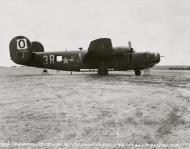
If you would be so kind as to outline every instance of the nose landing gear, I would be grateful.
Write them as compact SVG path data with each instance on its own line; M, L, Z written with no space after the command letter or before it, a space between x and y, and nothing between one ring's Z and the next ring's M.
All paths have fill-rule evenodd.
M142 75L146 76L150 76L150 70L148 69L144 69L144 74Z
M150 70L148 69L144 69L144 73L143 76L150 76ZM135 75L138 76L142 75L141 74L141 70L133 70L135 71Z

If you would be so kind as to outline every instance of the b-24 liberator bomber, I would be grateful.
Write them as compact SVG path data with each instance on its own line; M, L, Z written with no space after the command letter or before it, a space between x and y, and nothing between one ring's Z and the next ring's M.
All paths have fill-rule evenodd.
M10 52L10 56L13 62L17 64L47 69L61 70L68 71L78 71L86 69L94 69L98 71L98 75L108 75L109 70L115 71L119 71L134 70L136 76L141 75L141 70L149 68L160 62L160 53L142 52L135 52L131 45L131 42L128 42L128 47L113 47L112 44L111 39L107 38L101 38L91 41L89 46L87 50L82 50L82 48L79 48L80 50L71 51L67 50L68 51L45 52L43 45L39 42L35 41L30 43L29 39L23 36L17 36L11 40L9 47Z

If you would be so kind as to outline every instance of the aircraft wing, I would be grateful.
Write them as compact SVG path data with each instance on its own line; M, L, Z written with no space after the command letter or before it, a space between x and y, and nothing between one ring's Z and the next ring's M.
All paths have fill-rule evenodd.
M85 55L83 60L85 64L89 66L90 67L95 67L99 65L101 63L106 63L110 61L111 60L111 56L113 51L111 39L107 38L101 38L91 41L89 46L88 51Z

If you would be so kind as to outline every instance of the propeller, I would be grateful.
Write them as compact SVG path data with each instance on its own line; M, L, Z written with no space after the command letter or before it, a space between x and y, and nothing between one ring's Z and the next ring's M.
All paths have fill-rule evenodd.
M129 53L129 59L131 62L132 58L132 53L134 53L134 51L132 47L131 41L128 41Z
M133 48L132 47L131 41L128 41L128 45L130 52L130 54L135 52Z
M133 48L132 47L131 41L128 41L129 49Z

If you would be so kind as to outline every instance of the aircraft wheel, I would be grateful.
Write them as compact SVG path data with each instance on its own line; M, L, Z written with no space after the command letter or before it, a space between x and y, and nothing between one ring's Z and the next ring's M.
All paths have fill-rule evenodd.
M135 70L135 74L136 76L140 76L141 75L141 71L139 70Z
M103 76L104 75L108 75L108 70L106 66L102 64L101 64L98 70L98 75Z

